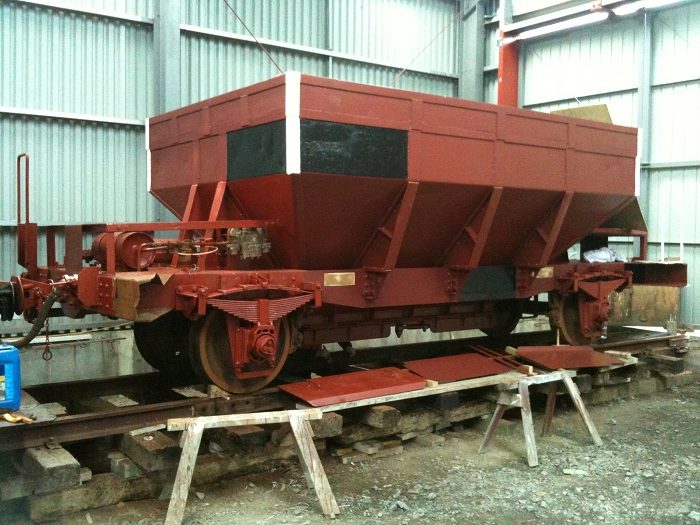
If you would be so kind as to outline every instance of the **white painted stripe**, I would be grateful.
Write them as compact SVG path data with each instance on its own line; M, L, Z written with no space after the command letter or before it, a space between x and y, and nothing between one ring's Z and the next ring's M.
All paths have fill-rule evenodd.
M285 111L286 133L286 174L297 174L301 172L300 145L300 73L292 71L285 73Z
M103 116L54 111L38 110L26 108L21 108L5 106L0 106L0 114L8 114L24 116L38 117L60 119L74 120L99 123L114 124L130 126L143 126L144 120L117 118Z
M91 9L80 5L73 1L26 0L15 0L23 4L34 5L46 8L100 17L152 25L155 21L151 18L101 9ZM117 2L117 4L122 4L125 2Z
M638 128L637 143L637 154L635 160L635 196L639 198L641 190L641 161L643 153L644 139L645 133L646 131L643 127Z
M145 147L146 151L147 171L147 191L150 192L151 190L151 159L150 140L149 142L150 134L150 118L147 118L145 122Z

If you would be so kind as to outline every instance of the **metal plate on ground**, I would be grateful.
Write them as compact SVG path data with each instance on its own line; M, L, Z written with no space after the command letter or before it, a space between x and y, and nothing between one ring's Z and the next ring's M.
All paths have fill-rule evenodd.
M596 351L590 346L585 345L581 346L564 346L522 346L517 349L517 356L538 365L551 370L566 369L592 368L623 364L621 360L612 357L601 352Z
M426 380L408 371L393 367L387 367L378 369L334 375L310 379L302 382L280 385L280 389L303 400L312 406L316 407L399 393L424 388Z
M488 357L479 353L469 353L457 355L409 361L405 362L404 366L413 372L425 378L443 383L498 374L510 371L518 365L508 366L507 356L500 357Z

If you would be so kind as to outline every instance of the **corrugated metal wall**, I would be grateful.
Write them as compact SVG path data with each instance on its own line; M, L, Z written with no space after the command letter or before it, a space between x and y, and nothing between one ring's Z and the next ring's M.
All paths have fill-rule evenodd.
M456 2L451 0L290 0L285 2L249 0L239 0L231 4L259 39L263 41L283 71L294 70L316 75L450 96L455 96L457 88L456 61ZM275 67L249 38L243 26L220 0L208 0L199 2L182 2L181 19L186 26L182 33L182 80L181 102L186 104L280 74ZM394 82L396 76L404 67L408 70Z
M689 267L689 287L683 292L682 322L700 324L700 219L697 203L700 196L700 141L697 134L697 124L700 120L700 2L692 2L685 5L647 13L646 25L643 13L589 27L552 38L523 42L521 92L522 106L543 111L597 103L608 103L614 123L642 127L647 151L642 152L641 194L640 200L649 228L650 258L678 257L682 254ZM645 63L643 53L650 50L650 59Z
M0 190L0 280L22 271L16 262L15 221L15 158L19 152L28 151L31 155L31 219L41 225L94 222L154 220L160 215L160 206L145 191L146 183L143 121L153 110L153 48L152 29L153 3L149 1L73 1L69 7L104 12L107 16L55 8L30 2L6 1L0 3L0 110ZM45 260L44 245L40 243L40 261ZM57 244L58 254L62 253L62 242L59 237Z

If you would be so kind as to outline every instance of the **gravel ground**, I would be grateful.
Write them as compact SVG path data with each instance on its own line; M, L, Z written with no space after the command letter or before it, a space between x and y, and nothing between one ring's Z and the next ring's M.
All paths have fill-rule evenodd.
M556 413L552 435L538 439L540 466L529 469L525 460L521 425L517 419L503 422L489 451L482 456L476 453L487 422L482 420L460 432L444 432L445 442L429 448L409 442L403 454L366 463L343 465L330 456L323 460L342 513L334 522L340 524L596 524L700 524L700 381L682 388L594 407L589 409L605 443L603 448L593 446L576 412L569 409ZM184 523L193 525L238 523L319 525L330 523L321 514L312 491L307 488L298 465L290 464L268 471L192 489ZM139 501L64 517L58 523L161 524L167 508L166 501ZM541 414L536 414L536 425L541 424Z

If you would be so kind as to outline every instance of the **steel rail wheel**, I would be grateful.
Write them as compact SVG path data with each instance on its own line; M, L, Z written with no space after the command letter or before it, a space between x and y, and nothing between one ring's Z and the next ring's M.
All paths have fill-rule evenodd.
M194 375L198 380L204 383L209 383L210 381L202 366L199 349L199 338L202 327L205 321L205 317L192 321L188 336L188 350L190 365Z
M550 292L549 297L550 311L549 316L551 326L559 329L562 337L569 345L587 345L591 343L592 339L587 337L581 332L580 323L578 298L577 294L572 294L562 295L556 292Z
M240 394L253 392L262 388L272 381L279 373L284 365L292 345L291 326L288 319L284 318L274 322L278 335L278 339L275 358L276 360L274 368L269 368L263 376L251 378L240 378L235 373L232 361L232 354L227 329L227 315L219 310L211 309L201 324L193 324L193 329L197 332L191 340L194 346L190 350L194 354L191 359L195 370L199 369L206 379L228 392Z
M150 366L162 372L180 377L190 377L192 373L189 358L188 337L191 322L181 313L177 311L171 311L150 322L146 323L134 323L133 329L135 342L140 354Z
M524 306L523 300L511 300L499 301L497 304L497 309L502 316L502 321L490 328L483 328L480 330L493 339L501 339L506 337L511 334L518 324L521 319Z

